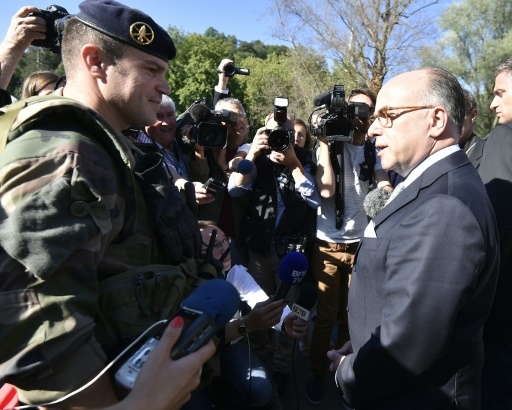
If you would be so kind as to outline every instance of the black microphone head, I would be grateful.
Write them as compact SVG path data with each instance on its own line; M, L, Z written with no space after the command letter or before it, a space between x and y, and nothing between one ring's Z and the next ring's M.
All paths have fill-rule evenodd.
M300 288L299 295L295 303L296 304L306 309L311 310L313 309L317 302L318 292L317 286L314 284L309 282L305 282Z
M324 92L314 97L313 102L314 106L317 107L324 105L328 106L329 107L331 103L331 93L329 92Z
M203 283L196 289L182 302L182 306L191 309L197 310L203 312L213 318L219 328L225 326L233 317L239 308L240 302L240 297L236 288L230 283L223 279L210 279Z
M209 120L211 116L211 111L206 105L202 104L195 104L190 108L189 112L191 116L194 120L196 122L201 122Z
M370 218L374 218L384 207L387 201L391 195L391 192L383 188L378 188L369 192L364 199L363 206L366 213Z

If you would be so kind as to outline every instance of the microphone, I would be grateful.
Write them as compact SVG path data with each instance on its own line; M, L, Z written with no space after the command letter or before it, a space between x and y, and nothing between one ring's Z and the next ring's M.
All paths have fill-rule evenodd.
M191 116L195 122L203 122L209 120L211 116L211 111L206 105L202 104L198 103L200 104L196 104L191 107L189 112Z
M374 218L384 207L391 194L388 190L382 188L378 188L369 192L364 199L363 206L366 213L370 218Z
M276 291L272 298L272 302L277 300L284 299L292 286L301 282L307 271L308 265L308 261L304 254L297 252L290 252L283 257L278 269L278 274L280 282Z
M322 106L323 105L327 105L325 106L330 107L331 103L331 93L329 92L324 92L314 97L313 101L313 105L316 107Z
M236 171L242 174L251 174L254 168L254 164L251 160L243 159L237 164Z
M240 303L239 293L232 284L222 279L212 279L204 282L191 293L181 304L180 308L170 320L177 316L182 317L184 321L182 333L171 350L170 355L171 359L176 360L196 351L203 346L221 329L232 319L239 307ZM156 323L151 329L153 336L128 359L115 374L116 381L125 388L131 389L141 368L146 361L147 357L157 344L164 330L168 324L169 320L164 320Z
M315 306L316 306L318 293L317 287L313 284L308 282L303 284L300 289L300 292L297 300L292 306L291 311L298 317L306 321L308 321Z

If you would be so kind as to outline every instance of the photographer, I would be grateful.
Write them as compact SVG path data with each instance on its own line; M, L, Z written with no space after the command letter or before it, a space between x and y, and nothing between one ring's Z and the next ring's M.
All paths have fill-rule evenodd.
M246 159L254 162L254 168L251 174L232 173L229 180L228 190L230 195L236 197L251 192L247 214L244 219L242 234L249 250L248 270L256 281L269 296L275 293L279 282L277 270L282 257L290 250L307 251L314 236L314 226L316 211L320 203L320 197L314 181L315 166L308 151L293 144L294 122L284 114L284 122L280 119L279 123L274 120L274 114L270 114L266 120L266 125L257 131ZM279 395L284 394L291 370L293 341L286 337L279 337L279 348L274 357L274 376ZM278 127L288 134L288 144L283 151L270 151L269 134ZM261 334L257 347L265 354L266 337Z
M368 191L372 176L380 188L391 189L386 172L382 169L378 156L373 168L368 170L369 175L362 175L362 164L370 161L365 156L365 144L372 144L365 139L370 125L370 117L353 116L352 121L353 134L351 141L328 141L324 135L318 134L319 144L317 151L318 167L323 171L317 173L317 185L323 197L322 204L318 211L316 239L313 245L310 266L319 290L318 295L317 314L312 335L311 348L311 374L306 394L308 401L314 405L320 404L323 393L323 377L327 369L325 359L334 325L338 322L336 346L341 346L349 339L347 314L346 310L348 289L355 254L361 237L368 222L368 218L363 207L363 202ZM372 115L375 107L375 95L369 89L354 89L348 97L348 103L364 103L368 105L368 115ZM341 165L338 161L338 157L332 154L340 151ZM341 180L341 189L336 187L337 177ZM376 153L373 144L368 147ZM341 212L342 218L336 226Z
M145 127L145 131L140 132L134 142L137 145L143 149L153 150L155 149L162 154L164 165L169 176L173 181L175 186L181 190L185 189L185 184L190 181L190 157L182 149L177 139L184 138L179 134L188 132L191 126L185 126L181 129L177 129L175 109L175 103L169 96L163 95L159 110L156 115L157 121L152 125ZM214 196L206 191L201 182L191 181L194 186L196 202L199 205L207 204L215 200Z

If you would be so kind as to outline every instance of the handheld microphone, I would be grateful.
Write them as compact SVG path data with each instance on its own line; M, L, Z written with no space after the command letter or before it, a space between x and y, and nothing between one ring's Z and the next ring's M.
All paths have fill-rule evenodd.
M388 190L382 188L378 188L369 192L366 196L363 203L363 207L366 213L370 218L374 218L384 207L391 194Z
M298 317L306 321L308 321L315 306L316 306L318 293L317 287L311 283L304 283L300 289L298 298L292 306L291 311Z
M324 92L314 97L313 101L313 105L316 107L322 106L323 105L327 105L325 106L330 107L331 103L331 93L329 92Z
M183 317L184 323L182 333L171 350L170 355L171 359L176 360L196 351L203 346L221 329L232 319L239 307L240 301L239 293L232 284L222 279L211 279L203 283L188 296L181 304L180 308L170 320L177 316ZM128 360L122 365L115 375L116 380L119 384L127 389L131 389L135 382L137 375L150 353L158 343L161 336L169 321L165 320L159 322L152 333L152 337Z
M280 282L276 291L272 298L272 302L277 300L284 299L292 286L300 283L306 274L308 266L308 261L304 254L297 252L290 252L283 257L278 269L278 274Z
M242 174L251 174L254 168L254 165L252 161L245 159L243 159L237 164L236 171Z

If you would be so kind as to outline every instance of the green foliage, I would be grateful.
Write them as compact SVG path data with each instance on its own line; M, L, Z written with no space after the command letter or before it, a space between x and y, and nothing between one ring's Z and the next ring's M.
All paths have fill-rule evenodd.
M37 71L49 70L54 72L60 76L64 74L64 71L60 55L51 52L45 49L31 46L27 50L20 61L15 71L7 89L13 95L17 97L20 93L21 87L25 78Z
M478 107L478 116L475 126L475 132L480 136L485 137L494 125L495 116L489 107L493 94L495 65L510 55L510 42L512 38L512 3L508 0L468 0L461 2L455 3L448 7L441 17L439 25L444 34L432 47L424 47L421 52L423 65L434 65L446 68L458 77L462 85L470 90L475 97Z

